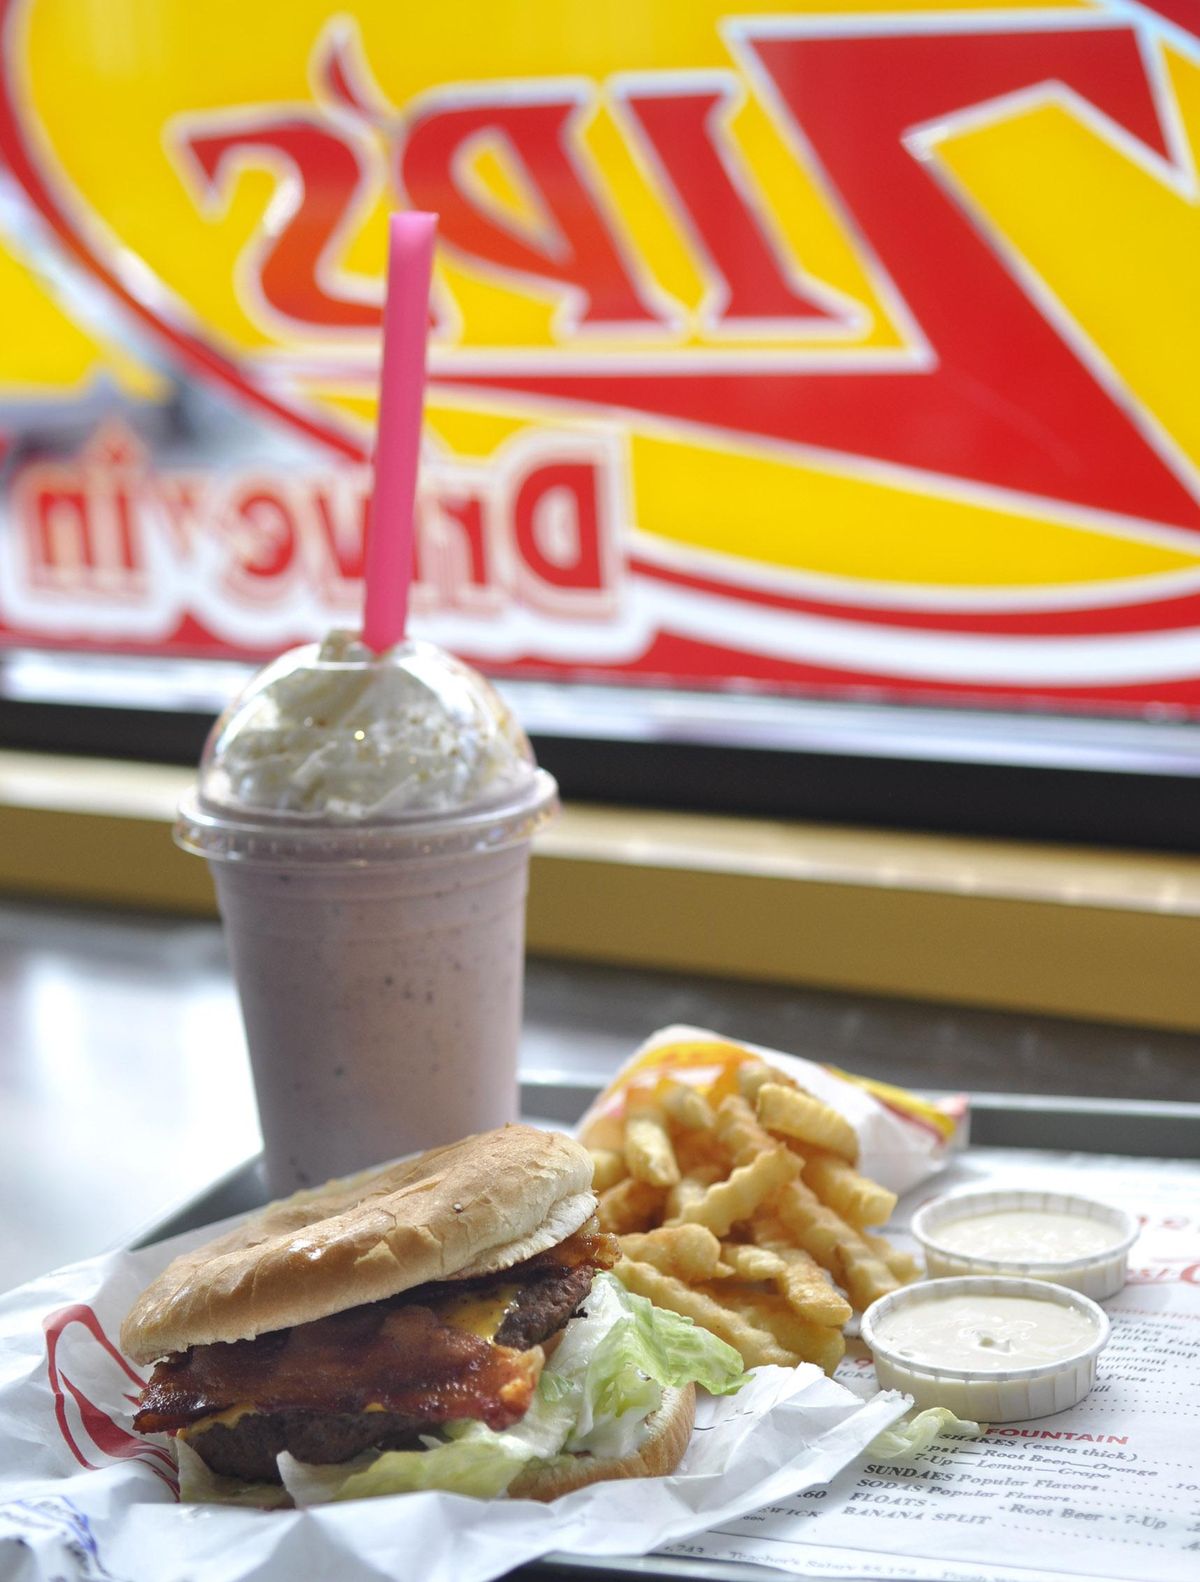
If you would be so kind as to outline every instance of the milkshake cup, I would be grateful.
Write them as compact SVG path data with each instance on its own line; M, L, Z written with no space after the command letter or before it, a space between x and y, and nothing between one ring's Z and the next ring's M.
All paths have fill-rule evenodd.
M557 808L556 783L536 765L528 740L494 689L479 674L431 644L411 639L375 655L350 633L333 633L325 642L294 649L263 670L217 721L203 752L197 785L182 801L175 839L210 864L242 1007L272 1193L279 1194L516 1119L518 1107L517 1059L522 1007L525 902L531 836Z

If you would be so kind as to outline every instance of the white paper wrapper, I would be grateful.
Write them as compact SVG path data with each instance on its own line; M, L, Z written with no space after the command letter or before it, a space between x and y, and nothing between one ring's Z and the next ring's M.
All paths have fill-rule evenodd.
M817 1098L830 1105L848 1120L858 1136L860 1151L858 1168L864 1175L900 1195L940 1170L952 1152L966 1145L968 1130L967 1095L955 1095L934 1106L907 1092L877 1084L866 1086L814 1061L686 1025L672 1025L651 1035L633 1054L583 1116L576 1131L593 1146L619 1146L619 1131L610 1140L604 1137L605 1122L622 1114L625 1087L640 1080L650 1083L665 1073L704 1086L719 1072L719 1056L706 1066L702 1052L694 1065L675 1064L668 1052L680 1046L736 1046L780 1069Z
M115 1347L120 1321L140 1289L176 1254L213 1236L213 1227L140 1252L111 1255L60 1270L0 1298L0 1573L5 1582L76 1578L99 1582L294 1582L294 1578L336 1576L342 1582L413 1575L416 1559L423 1582L482 1582L551 1551L637 1556L829 1480L907 1409L908 1398L892 1393L864 1402L813 1368L761 1369L735 1397L701 1400L696 1433L680 1471L673 1477L594 1485L549 1504L424 1493L277 1512L178 1505L169 1453L132 1432L132 1413L141 1380Z

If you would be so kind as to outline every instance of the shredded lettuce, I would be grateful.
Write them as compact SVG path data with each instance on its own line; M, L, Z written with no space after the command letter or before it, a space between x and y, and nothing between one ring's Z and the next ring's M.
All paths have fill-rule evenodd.
M173 1445L180 1480L180 1499L182 1503L218 1503L240 1505L257 1508L275 1508L288 1503L287 1491L274 1484L244 1481L220 1475L212 1471L198 1453L181 1436L176 1436Z
M554 1403L562 1399L570 1390L570 1382L560 1374L545 1369L539 1380L538 1391L547 1403Z
M933 1407L924 1410L907 1419L903 1419L887 1428L870 1443L867 1454L876 1461L905 1460L927 1449L942 1432L951 1433L963 1438L980 1438L987 1429L974 1421L960 1419L947 1407Z
M284 1484L298 1505L434 1488L484 1498L502 1494L525 1465L579 1452L620 1457L637 1448L645 1434L645 1421L660 1404L663 1389L694 1382L715 1394L735 1391L746 1377L739 1353L694 1324L626 1291L612 1275L598 1274L581 1313L570 1323L543 1374L529 1410L518 1424L500 1434L475 1421L448 1425L443 1437L427 1439L425 1450L373 1453L341 1466L307 1466L285 1453L278 1460Z
M587 1373L599 1409L619 1412L629 1408L621 1404L624 1391L638 1392L631 1382L632 1374L640 1372L667 1386L678 1387L690 1382L701 1385L710 1395L734 1393L746 1379L740 1353L687 1318L656 1306L642 1296L627 1292L612 1276L597 1276L606 1288L617 1288L629 1318L625 1324L614 1324L597 1347Z
M506 1442L507 1435L492 1433L480 1424L484 1436L449 1441L425 1450L384 1452L347 1476L345 1466L307 1467L284 1453L280 1461L288 1460L285 1482L297 1503L313 1503L323 1499L343 1500L437 1488L487 1499L501 1494L531 1456L529 1448Z

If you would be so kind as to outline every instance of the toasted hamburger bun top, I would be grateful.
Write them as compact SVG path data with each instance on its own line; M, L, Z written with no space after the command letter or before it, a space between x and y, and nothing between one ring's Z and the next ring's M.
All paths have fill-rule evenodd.
M560 1242L582 1226L595 1210L590 1154L570 1137L522 1125L512 1125L274 1202L225 1235L174 1260L140 1296L121 1328L121 1346L133 1359L146 1364L194 1345L239 1340L318 1319L434 1281L479 1276L508 1268Z

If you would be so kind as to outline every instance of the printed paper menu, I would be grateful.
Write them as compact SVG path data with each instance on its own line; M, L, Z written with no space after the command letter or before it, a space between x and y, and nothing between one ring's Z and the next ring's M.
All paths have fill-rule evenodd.
M905 1246L911 1213L944 1190L971 1185L1058 1187L1120 1204L1140 1217L1144 1229L1131 1254L1129 1284L1104 1305L1112 1322L1112 1341L1100 1360L1098 1382L1085 1402L1067 1412L1032 1422L994 1426L982 1440L944 1437L907 1463L880 1463L864 1457L827 1487L772 1506L663 1552L750 1562L817 1577L921 1578L923 1582L1020 1582L1047 1574L1194 1582L1200 1567L1200 1164L1005 1150L974 1150L948 1172L905 1200L888 1234ZM837 1377L865 1395L876 1386L869 1354L848 1356Z

